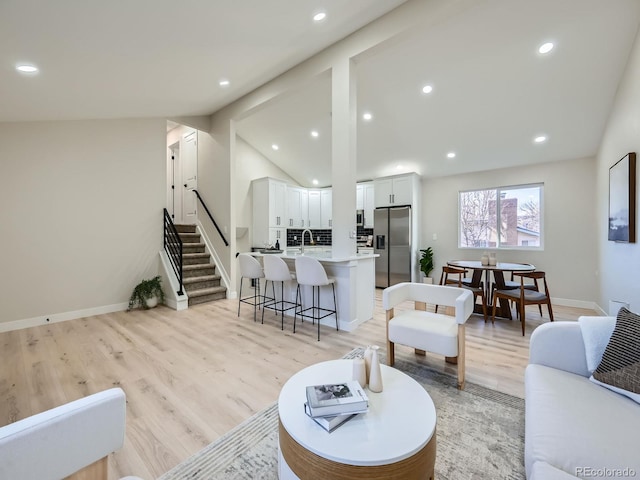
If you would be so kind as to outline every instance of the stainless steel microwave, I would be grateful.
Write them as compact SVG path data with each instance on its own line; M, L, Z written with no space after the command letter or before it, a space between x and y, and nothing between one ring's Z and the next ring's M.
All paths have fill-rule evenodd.
M364 210L356 210L356 226L364 226Z

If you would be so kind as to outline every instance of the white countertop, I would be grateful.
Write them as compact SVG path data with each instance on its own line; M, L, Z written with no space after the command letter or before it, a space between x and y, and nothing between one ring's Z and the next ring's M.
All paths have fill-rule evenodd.
M397 462L413 455L426 445L434 433L436 425L436 411L432 400L424 388L409 376L394 368L381 364L384 390L380 394L366 390L369 400L369 411L350 420L329 434L304 413L303 405L306 399L306 386L346 381L352 378L352 360L335 360L312 365L293 375L282 388L278 402L280 420L287 431L298 443L310 451L330 460L351 465L382 465Z
M322 262L331 262L335 263L339 262L356 261L366 259L372 259L379 256L378 254L366 253L359 253L351 255L341 256L333 256L333 252L329 251L306 251L305 253L301 253L297 250L284 250L283 253L273 253L265 254L257 252L250 253L255 256L276 255L285 259L294 259L301 256L306 256L314 258Z

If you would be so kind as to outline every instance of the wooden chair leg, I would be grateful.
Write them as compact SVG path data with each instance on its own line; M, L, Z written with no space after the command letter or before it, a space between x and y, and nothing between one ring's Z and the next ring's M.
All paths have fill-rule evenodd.
M522 335L525 336L525 306L524 302L518 302L521 303L520 308L520 317L522 329Z
M393 342L389 341L387 341L387 363L390 367L394 366L395 360L395 353L394 348L395 346Z
M552 308L550 300L549 301L547 304L548 309L550 318L551 323L552 322L554 321Z
M458 379L457 385L458 389L463 390L465 386L465 325L458 325L458 367L457 369Z
M497 296L494 292L493 298L493 302L492 317L492 324L496 323L495 322L496 307L497 301Z

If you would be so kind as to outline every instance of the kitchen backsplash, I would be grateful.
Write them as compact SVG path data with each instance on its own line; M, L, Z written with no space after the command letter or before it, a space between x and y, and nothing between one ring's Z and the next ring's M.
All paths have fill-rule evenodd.
M332 229L313 229L311 232L316 245L327 246L332 246ZM293 247L293 246L301 246L301 241L303 229L287 229L287 246ZM373 229L370 229L361 227L357 227L357 236L359 237L369 235L373 235ZM308 232L305 235L305 246L310 244Z
M332 229L312 229L311 232L316 245L330 246L332 243ZM287 229L287 246L300 246L301 242L303 229ZM305 232L305 246L310 244L309 234Z

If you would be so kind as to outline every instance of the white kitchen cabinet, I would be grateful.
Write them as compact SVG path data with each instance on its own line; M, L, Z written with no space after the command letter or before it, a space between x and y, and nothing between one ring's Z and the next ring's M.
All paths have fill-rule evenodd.
M274 243L277 238L282 246L282 240L286 241L286 223L288 218L286 211L286 184L281 181L266 177L265 178L257 179L252 182L253 206L253 228L251 233L253 240L253 246L259 247L263 247L266 241ZM279 229L279 233L275 231Z
M356 210L363 210L364 208L364 185L362 184L357 184L357 188L356 193L357 191L356 200Z
M364 228L374 228L375 193L375 188L373 182L362 183L363 197L363 205L362 209L364 210Z
M287 245L286 234L286 228L269 228L269 237L268 244L272 247L279 243L280 249L285 249ZM263 246L262 244L258 246Z
M307 228L309 215L308 208L308 191L306 188L287 186L287 211L288 215L287 219L286 226L290 228Z
M374 207L398 206L405 205L412 205L413 199L414 174L390 177L386 177L374 180L374 194L375 200Z
M321 207L320 211L321 215L321 228L325 229L332 228L332 188L321 189Z
M321 228L321 223L322 219L321 214L321 192L318 188L313 190L308 190L308 228L317 229Z

